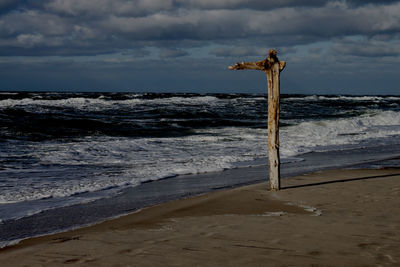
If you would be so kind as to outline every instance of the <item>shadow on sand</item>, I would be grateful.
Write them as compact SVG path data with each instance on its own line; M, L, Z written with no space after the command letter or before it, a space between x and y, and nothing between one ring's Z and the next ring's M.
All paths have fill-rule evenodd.
M316 186L330 184L336 183L340 183L356 181L362 180L377 179L386 178L395 176L399 176L399 173L394 173L396 174L391 174L374 176L370 176L353 178L342 179L329 181L320 182L305 184L298 185L284 186L281 188L282 190L289 189L305 187Z

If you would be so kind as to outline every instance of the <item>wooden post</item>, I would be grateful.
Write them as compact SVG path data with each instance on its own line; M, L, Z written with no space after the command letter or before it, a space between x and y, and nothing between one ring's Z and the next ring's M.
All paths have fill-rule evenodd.
M229 70L239 70L243 69L260 70L264 71L266 73L268 81L268 147L269 171L270 189L275 191L280 189L280 168L279 145L279 111L280 89L280 72L284 69L286 62L278 60L276 50L271 49L268 54L267 58L265 60L256 62L247 62L237 63L233 66L229 66Z

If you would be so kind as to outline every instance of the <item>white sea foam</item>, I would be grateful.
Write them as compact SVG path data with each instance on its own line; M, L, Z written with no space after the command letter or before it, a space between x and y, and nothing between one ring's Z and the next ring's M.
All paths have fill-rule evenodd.
M56 107L73 108L79 110L87 110L91 111L102 110L106 110L112 108L116 105L126 106L130 107L141 104L152 105L177 105L175 106L184 105L215 105L220 100L216 97L212 96L199 96L197 97L173 97L165 98L145 99L135 98L123 100L107 100L101 97L97 98L74 97L65 99L55 100L48 100L27 98L21 99L6 99L0 101L0 108L9 108L20 107L29 108L29 106L33 107L37 111L37 107L44 109L47 107Z
M157 138L99 137L80 138L79 142L37 142L27 143L24 156L37 160L37 166L65 166L59 168L90 168L84 176L71 177L58 180L58 175L63 172L55 167L50 168L55 172L48 172L31 178L17 179L8 178L0 197L0 203L10 203L49 198L61 198L85 192L93 192L116 187L134 186L146 181L155 180L178 175L219 171L235 167L237 162L250 161L267 156L267 129L251 128L228 127L224 128L198 129L196 135L180 137ZM372 111L367 114L356 117L326 120L300 121L291 121L291 126L280 128L280 150L283 161L307 152L337 149L344 149L348 146L361 144L383 138L400 138L400 113L393 111ZM84 105L88 100L84 98L59 100L60 105ZM219 101L213 97L198 97L197 102ZM34 169L9 169L8 173L25 171L35 173ZM0 158L14 158L12 148ZM181 103L188 99L178 97L172 101ZM88 101L104 103L102 99L94 99ZM171 101L159 99L153 101ZM134 99L126 101L143 101ZM91 102L90 107L95 105Z
M265 97L242 98L238 98L230 100L222 100L214 96L206 96L186 97L174 97L149 99L133 98L122 100L108 100L102 96L98 98L73 97L65 99L53 100L27 98L21 99L5 99L0 101L0 108L25 107L39 107L43 108L50 107L59 107L72 108L80 110L104 110L108 108L112 108L116 105L125 105L130 107L143 104L150 105L173 105L177 106L182 105L216 105L223 101L248 101L252 103L258 100L265 100ZM317 102L322 100L331 101L335 101L339 100L346 101L356 101L360 102L367 101L377 102L378 103L383 100L399 101L400 97L392 96L393 97L375 96L334 96L336 97L313 95L312 96L300 97L292 97L284 98L284 101L313 101Z
M8 246L13 246L18 244L24 239L15 239L17 240L7 241L0 241L0 249L3 248L7 247Z
M79 142L63 143L54 142L38 143L32 143L29 149L31 156L39 160L39 165L70 166L84 167L89 166L98 166L99 170L78 179L58 180L50 174L37 180L27 179L14 182L18 184L18 192L11 187L4 189L0 198L0 203L8 203L53 197L54 198L64 197L84 192L91 192L116 187L133 186L146 181L179 175L219 171L235 167L235 162L248 161L267 156L266 149L267 133L265 129L235 128L228 128L198 130L199 135L171 138L143 138L139 139L104 137L98 138L86 138ZM302 122L296 125L281 128L281 156L283 160L306 152L339 149L343 149L346 145L359 144L366 140L395 136L400 136L400 113L391 111L387 111L363 116L343 119Z
M300 97L289 97L285 98L285 100L290 101L319 101L323 100L330 101L336 101L340 100L345 101L360 101L358 102L369 101L378 102L384 100L392 100L396 101L400 100L400 97L392 96L393 97L381 96L328 96L314 95L310 95L312 96Z
M302 122L297 125L282 128L280 132L281 134L281 152L283 156L291 156L313 151L320 151L332 149L332 146L339 146L355 144L359 144L364 141L387 137L400 135L400 113L392 111L385 111L357 117L337 119L335 120L325 120Z

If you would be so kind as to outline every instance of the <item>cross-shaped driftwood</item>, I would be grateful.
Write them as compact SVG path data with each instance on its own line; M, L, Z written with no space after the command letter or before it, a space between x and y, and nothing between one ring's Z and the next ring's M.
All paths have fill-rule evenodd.
M276 50L271 49L268 54L265 60L254 62L247 62L237 63L233 66L229 66L229 70L239 70L243 69L258 70L264 71L266 73L268 80L268 147L269 169L270 190L280 190L280 168L279 145L279 109L280 87L280 72L284 69L286 62L278 60Z

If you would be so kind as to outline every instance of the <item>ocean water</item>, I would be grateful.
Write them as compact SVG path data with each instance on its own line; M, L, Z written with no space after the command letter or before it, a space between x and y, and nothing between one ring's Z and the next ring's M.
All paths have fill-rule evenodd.
M48 93L0 92L0 222L21 219L43 211L113 197L126 188L139 187L145 183L183 175L216 172L252 165L265 164L267 155L267 95L229 94L152 94L116 93ZM324 96L282 95L280 117L280 152L283 165L304 160L304 156L311 153L362 150L400 147L400 96Z

